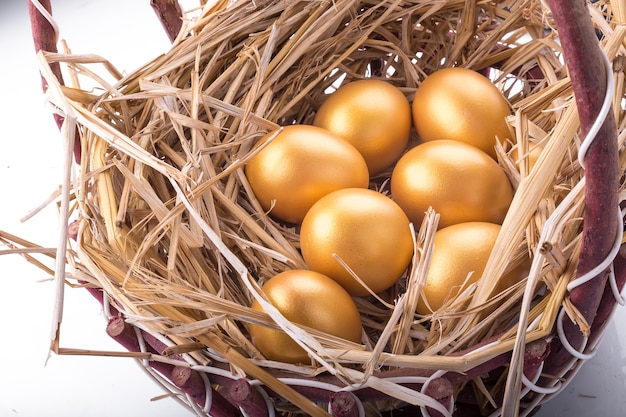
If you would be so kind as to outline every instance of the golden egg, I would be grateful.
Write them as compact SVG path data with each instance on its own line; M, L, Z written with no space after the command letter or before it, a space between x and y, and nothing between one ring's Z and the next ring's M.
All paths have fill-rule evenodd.
M418 314L428 314L441 308L447 300L451 300L473 283L480 279L499 233L501 229L500 225L484 222L469 222L454 225L438 230L435 234L433 244L434 244L432 256L424 287L417 308ZM497 291L503 290L505 286L511 286L520 279L524 272L521 268L516 268L501 279ZM522 266L528 269L528 262Z
M358 309L350 295L338 284L333 280L317 272L306 270L291 270L279 274L271 278L263 285L262 290L272 304L285 318L294 323L315 329L356 343L360 342L362 331L362 326ZM308 354L289 336L285 332L260 325L250 325L249 329L252 342L265 357L270 360L292 363L311 363ZM252 308L258 311L264 311L259 302L253 301Z
M472 221L481 221L495 223L502 223L513 198L513 189L505 173L497 163L485 153L474 147L465 143L451 140L439 140L420 144L403 155L394 168L391 178L391 191L393 199L401 206L414 224L419 227L427 209L431 207L440 214L439 227L442 228L453 224Z
M496 138L502 143L511 136L508 125L505 119L511 112L508 103L496 86L487 78L477 72L464 68L449 68L436 71L427 77L417 89L412 104L413 122L419 137L424 141L447 139L462 141L477 147L495 159L495 150Z
M367 163L370 175L375 175L383 171L396 161L407 146L412 125L410 104L405 96L397 87L386 81L374 79L366 79L352 82L341 87L329 96L320 107L315 117L313 124L324 128L342 137L354 145L363 155Z
M305 125L288 125L248 162L244 169L251 188L263 209L275 218L292 223L300 223L309 208L321 197L331 192L344 188L367 187L369 183L369 175L366 163L357 149L346 141L320 127ZM271 132L261 139L261 144L273 137L276 132Z
M413 252L413 242L408 219L400 207L389 198L373 190L352 188L336 191L324 197L312 206L302 222L300 236L302 255L310 268L324 274L337 281L352 295L365 295L369 292L345 268L336 257L340 258L375 294L392 286L404 273L411 260Z

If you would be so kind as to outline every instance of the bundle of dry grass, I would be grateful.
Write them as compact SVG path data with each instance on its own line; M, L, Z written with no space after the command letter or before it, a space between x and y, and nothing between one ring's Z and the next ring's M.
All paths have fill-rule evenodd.
M474 0L298 1L215 1L203 6L199 15L185 22L170 51L123 78L99 57L64 54L41 54L42 70L50 85L50 100L66 116L66 136L72 139L76 123L82 158L74 181L65 185L68 222L75 220L78 230L67 256L68 280L103 291L109 313L124 319L115 335L122 338L125 324L131 324L166 351L145 350L137 355L185 373L177 389L191 386L192 375L213 383L213 397L201 390L195 397L179 395L200 415L217 405L220 392L232 400L227 388L241 377L266 388L276 409L326 415L326 411L310 401L327 402L332 392L347 388L366 400L364 412L396 408L407 403L445 414L452 395L460 411L463 396L470 392L475 400L468 409L499 413L502 396L514 389L507 380L507 366L512 351L533 347L524 370L529 378L539 377L546 343L561 310L588 327L567 298L567 287L576 269L582 227L584 172L578 160L578 121L570 82L548 11L536 0L478 1ZM298 227L276 221L260 207L242 171L260 137L280 126L310 122L328 93L345 83L367 77L384 78L401 89L410 100L425 76L448 66L468 67L490 76L508 98L513 110L509 121L516 138L498 149L498 160L517 191L486 269L480 281L428 317L414 313L428 264L437 215L431 211L422 225L415 225L415 256L409 271L393 288L376 296L356 298L365 330L359 345L287 322L276 310L263 314L249 308L253 300L263 297L259 287L278 272L307 267L299 251ZM281 328L298 340L310 352L311 364L299 366L265 360L249 339L248 326L252 323ZM610 61L624 54L623 29L611 3L599 1L590 10ZM529 413L560 382L558 375L544 378L544 390L532 390L532 382L515 395L522 413ZM527 279L503 292L494 291L502 274L529 255L537 259ZM619 132L624 132L624 72L618 71L614 106ZM49 65L59 61L74 81L63 87L52 77ZM526 155L537 144L545 149L531 172ZM388 194L388 171L373 179L371 187ZM431 391L443 378L450 383L438 397ZM521 339L516 322L530 323ZM84 85L98 85L89 93ZM620 171L626 169L622 152ZM94 70L92 62L106 64ZM512 151L523 157L513 160Z

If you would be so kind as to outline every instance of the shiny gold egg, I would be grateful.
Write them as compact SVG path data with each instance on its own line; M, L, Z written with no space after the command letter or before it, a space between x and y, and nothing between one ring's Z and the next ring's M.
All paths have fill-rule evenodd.
M324 274L337 281L352 295L365 295L369 293L366 288L357 281L340 262L339 258L375 293L385 290L395 284L405 271L411 260L413 252L413 243L408 218L399 206L388 197L374 190L353 188L336 191L324 197L312 206L302 222L300 236L302 255L310 268Z
M419 137L424 141L447 139L462 141L477 147L492 157L496 156L495 150L496 138L502 143L511 136L508 125L505 119L511 112L507 101L495 85L487 78L472 70L464 68L445 68L437 71L428 76L417 89L412 104L413 122Z
M291 270L279 274L271 278L263 285L262 290L272 304L285 318L294 323L315 329L356 343L360 342L362 331L362 326L359 312L353 300L347 292L333 280L317 272L306 270ZM288 335L284 332L261 325L254 324L249 327L251 340L256 347L267 359L290 363L311 363L308 354ZM253 301L252 308L258 311L264 311L259 302Z
M396 161L407 146L412 125L411 116L411 106L404 94L391 83L376 79L365 79L346 84L330 95L323 103L316 114L313 124L325 128L352 143L363 155L367 163L370 175L375 175L383 171Z
M245 172L251 188L262 207L272 216L285 222L296 223L301 222L309 208L321 197L331 192L344 188L367 187L369 183L369 173L364 159L357 149L346 141L322 128L308 125L290 125L284 127L282 131L270 133L260 140L261 145L271 139L268 144L249 160L245 168Z
M427 209L431 207L440 214L439 227L442 228L453 224L472 221L481 221L495 223L502 223L513 198L513 189L506 174L496 162L485 153L474 147L465 143L451 140L439 140L420 144L405 153L395 166L391 178L391 191L393 199L405 211L412 222L419 227Z
M469 222L456 224L439 230L435 233L432 257L421 297L418 303L417 310L419 314L428 314L441 308L445 302L454 298L470 285L480 279L501 229L500 225L484 222ZM501 279L498 288L498 292L504 290L503 284L510 287L522 277L523 271L517 267ZM523 266L527 267L527 263Z

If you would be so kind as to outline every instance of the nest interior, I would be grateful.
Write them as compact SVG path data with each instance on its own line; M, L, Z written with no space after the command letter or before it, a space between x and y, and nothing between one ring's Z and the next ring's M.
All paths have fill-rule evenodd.
M528 342L547 335L561 306L575 319L578 313L567 302L564 289L575 269L580 240L583 196L579 186L583 173L576 156L580 143L569 78L549 15L538 0L483 1L479 0L309 1L219 1L205 5L199 15L188 21L169 52L110 84L79 57L56 55L67 71L98 86L89 92L80 84L58 87L63 96L51 99L61 109L71 108L80 133L81 160L72 198L71 218L80 226L69 262L83 285L100 288L129 321L169 340L202 364L221 364L233 374L265 378L255 370L313 378L327 372L345 383L366 383L371 376L403 368L464 372L512 348L525 285L529 280L537 289L528 317L537 324L527 335ZM434 213L421 225L415 225L416 254L411 267L395 287L375 297L357 298L365 332L360 345L292 324L275 313L265 314L248 308L266 280L282 271L307 267L299 251L298 226L281 223L265 213L251 191L243 170L259 138L276 128L294 123L310 124L322 101L340 85L362 78L382 78L399 87L409 100L427 75L450 66L467 67L489 76L511 103L510 126L516 137L498 149L498 160L517 191L483 278L460 297L429 316L416 315L415 306L423 279L422 266L432 238ZM313 354L312 364L299 366L265 360L249 339L248 326L251 322L291 330ZM568 205L554 227L550 259L537 274L500 294L493 291L502 273L537 253L539 236L551 215L562 204ZM592 10L601 41L611 59L623 52L613 21L611 3L599 1ZM502 390L502 378L493 375L470 383L486 410ZM536 144L544 146L544 156L530 173L527 159L513 160L512 149L524 156ZM370 187L388 195L388 171L372 179ZM463 353L487 340L500 341L470 358ZM616 112L620 132L625 122L622 112ZM623 84L618 83L617 98L623 100ZM413 131L410 147L420 142Z

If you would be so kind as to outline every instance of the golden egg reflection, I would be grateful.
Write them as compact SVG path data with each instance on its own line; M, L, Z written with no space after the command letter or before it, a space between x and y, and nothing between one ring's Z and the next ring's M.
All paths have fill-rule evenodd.
M365 159L371 176L377 175L395 162L406 148L410 135L412 124L410 103L402 92L392 84L386 81L377 79L363 79L344 85L328 97L320 107L315 117L313 124L324 128L345 139L352 144L361 152Z
M353 188L336 191L322 198L312 207L303 220L300 233L300 242L303 257L309 267L332 278L338 282L351 294L360 296L369 294L368 290L356 280L337 258L341 259L375 294L394 285L407 269L413 254L413 241L408 218L400 207L388 197L374 190Z
M279 274L271 278L263 285L262 290L272 304L285 318L294 323L315 329L357 343L361 340L362 328L359 312L351 296L336 282L328 277L316 272L307 270L291 270ZM267 359L291 363L311 363L306 351L301 347L285 332L260 325L253 324L249 329L252 342ZM251 307L258 311L264 311L260 304L255 300Z
M356 148L341 138L319 127L306 125L288 125L280 133L270 132L258 144L274 138L247 163L245 170L246 176L255 195L264 210L268 211L271 216L290 223L300 223L309 209L318 199L331 192L344 188L367 187L369 183L369 173L365 161Z
M478 148L492 157L496 157L495 147L497 138L503 144L511 135L506 119L511 112L507 101L495 85L486 77L470 69L456 67L438 70L427 77L417 89L412 103L413 122L419 137L424 141L447 139L462 141Z

